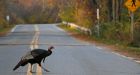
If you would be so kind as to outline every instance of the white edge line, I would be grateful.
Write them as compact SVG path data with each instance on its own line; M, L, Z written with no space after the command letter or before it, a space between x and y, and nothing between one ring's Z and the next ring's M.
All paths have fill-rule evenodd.
M10 31L13 32L14 32L17 27L17 25Z
M129 57L115 52L110 52L121 57L128 59L133 60L138 63L140 63L140 61L139 60L135 60L133 57ZM104 48L98 47L96 48L98 49L102 49Z
M140 64L140 61L138 60L136 60L132 57L128 57L124 55L118 54L120 53L112 52L114 54L122 57L128 59L136 61L135 62Z

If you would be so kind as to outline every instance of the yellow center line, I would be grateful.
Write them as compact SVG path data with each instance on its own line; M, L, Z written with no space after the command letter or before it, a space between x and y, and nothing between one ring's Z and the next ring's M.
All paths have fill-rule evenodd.
M39 29L37 25L34 25L35 31L36 31L34 36L32 40L30 45L30 49L33 50L33 49L38 48L39 34ZM40 66L38 65L37 64L36 74L38 75L42 75L42 70ZM31 67L30 63L28 66L27 75L32 75L32 73L30 71ZM33 64L33 66L34 66L34 65Z
M33 50L34 49L34 45L35 41L34 41L36 38L36 34L35 34L32 40L30 45L30 49Z
M27 75L32 75L32 73L30 71L31 67L30 63L28 66Z
M38 64L37 66L37 70L36 68L37 74L38 75L42 75L42 70L40 66Z

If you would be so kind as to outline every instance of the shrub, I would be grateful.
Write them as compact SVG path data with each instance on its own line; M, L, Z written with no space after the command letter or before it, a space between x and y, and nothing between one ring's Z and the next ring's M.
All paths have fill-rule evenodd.
M138 20L137 21L134 26L134 40L132 41L132 45L138 47L140 47L140 34L139 36L140 32L140 19Z
M106 39L110 40L108 39L110 39L118 41L130 42L130 24L126 23L122 23L116 22L117 23L110 22L112 23L102 23L100 26L100 37Z

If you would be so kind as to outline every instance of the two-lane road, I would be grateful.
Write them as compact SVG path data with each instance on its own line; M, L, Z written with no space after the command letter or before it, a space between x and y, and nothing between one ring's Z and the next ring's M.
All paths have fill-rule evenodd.
M67 34L65 31L57 27L56 24L47 24L41 25L37 24L35 25L20 25L16 26L9 35L4 37L0 37L0 75L140 75L140 64L137 63L132 60L113 54L115 53L110 52L104 48L95 46L95 45L84 42L76 39ZM35 65L33 71L36 73L32 73L34 74L28 72L29 68L29 65L24 66L26 67L21 67L17 70L16 71L12 71L13 68L17 63L22 55L23 55L32 48L38 48L47 49L49 45L53 45L55 48L52 55L47 58L45 63L41 64L46 68L51 71L50 72L46 72L40 69L39 67ZM34 42L34 44L31 43Z

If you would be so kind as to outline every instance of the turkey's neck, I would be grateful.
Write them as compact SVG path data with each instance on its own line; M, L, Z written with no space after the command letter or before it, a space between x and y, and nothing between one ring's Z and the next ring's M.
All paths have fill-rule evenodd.
M51 49L48 49L49 52L52 52Z

